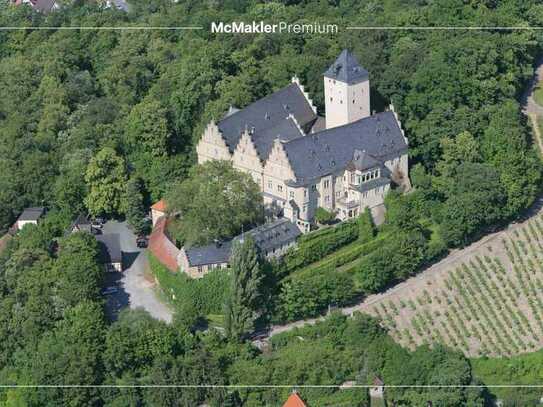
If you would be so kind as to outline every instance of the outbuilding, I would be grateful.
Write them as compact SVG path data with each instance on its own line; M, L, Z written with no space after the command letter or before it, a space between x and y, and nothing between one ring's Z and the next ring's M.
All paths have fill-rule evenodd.
M32 224L37 225L39 220L45 213L45 208L41 207L33 207L29 208L25 208L17 220L16 223L17 230L21 230L24 226L28 224Z
M120 244L120 238L119 234L104 234L102 235L97 235L96 239L99 245L99 261L104 267L106 272L123 272L122 252Z

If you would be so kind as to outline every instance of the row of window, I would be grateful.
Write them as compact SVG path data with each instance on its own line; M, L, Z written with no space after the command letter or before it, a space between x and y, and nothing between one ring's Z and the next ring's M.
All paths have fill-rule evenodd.
M374 170L374 171L360 175L357 175L353 173L351 173L350 178L350 183L353 184L357 185L371 180L379 177L379 170ZM347 181L346 176L344 176L344 181L346 182Z

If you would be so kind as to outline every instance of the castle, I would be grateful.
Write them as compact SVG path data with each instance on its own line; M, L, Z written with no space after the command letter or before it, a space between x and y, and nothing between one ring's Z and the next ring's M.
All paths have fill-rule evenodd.
M332 211L342 220L358 216L367 207L375 213L383 208L384 197L393 183L405 187L409 187L408 168L408 143L394 110L371 115L369 73L360 66L352 53L345 49L324 74L325 117L320 117L307 92L295 76L291 84L239 110L232 107L221 121L209 123L197 147L198 163L213 159L231 161L234 167L251 175L262 191L265 204L293 222L304 232L309 231L318 207Z

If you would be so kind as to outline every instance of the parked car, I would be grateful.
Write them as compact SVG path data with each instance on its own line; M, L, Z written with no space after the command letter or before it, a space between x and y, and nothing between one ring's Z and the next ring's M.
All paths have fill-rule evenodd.
M136 240L137 247L140 248L146 248L148 245L148 238L145 236L138 236Z
M109 295L114 294L118 292L118 288L113 286L111 286L106 288L101 291L102 295Z

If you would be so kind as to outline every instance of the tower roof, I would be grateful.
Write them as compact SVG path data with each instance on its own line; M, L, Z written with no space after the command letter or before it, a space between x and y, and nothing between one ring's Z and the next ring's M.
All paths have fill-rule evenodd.
M328 69L324 74L324 76L350 84L355 83L368 78L368 71L360 66L355 56L351 52L346 49L344 49L333 64Z

